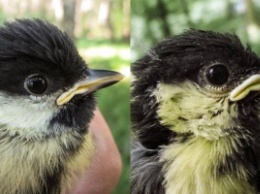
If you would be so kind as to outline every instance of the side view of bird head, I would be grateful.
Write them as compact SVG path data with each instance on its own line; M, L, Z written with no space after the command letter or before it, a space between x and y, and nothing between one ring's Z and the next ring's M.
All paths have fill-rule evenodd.
M22 19L14 22L5 23L0 29L0 143L0 178L1 182L0 193L46 193L63 193L69 181L64 174L71 174L87 165L91 158L94 145L89 134L88 125L92 117L96 102L94 92L99 89L110 85L122 79L122 75L116 72L90 69L80 56L72 40L64 33L55 26L46 22L37 19L33 20ZM83 153L87 155L88 151L90 156L79 156Z
M132 150L132 155L136 155L132 161L132 165L137 171L139 162L145 159L147 163L153 164L153 169L157 168L162 174L161 184L165 193L170 194L197 193L195 194L218 193L255 193L258 174L258 158L257 142L259 138L260 130L259 126L260 120L260 60L250 47L244 48L237 36L233 34L198 30L189 30L182 34L165 40L158 44L146 55L134 63L132 67L134 78L132 94L132 128L137 138L143 147L142 152L149 150L157 150L149 160L147 155L138 153L140 149ZM142 185L137 181L140 174L136 173L133 185ZM142 191L149 191L144 187ZM148 177L145 181L149 182ZM159 181L154 179L151 181Z

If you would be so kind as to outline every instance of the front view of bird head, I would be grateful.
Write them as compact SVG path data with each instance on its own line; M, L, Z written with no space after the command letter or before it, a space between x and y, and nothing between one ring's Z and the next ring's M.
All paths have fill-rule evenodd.
M133 86L133 101L132 106L133 128L138 129L137 133L143 143L149 147L155 147L161 144L166 144L176 133L181 134L193 134L211 140L237 132L242 134L255 133L259 130L259 99L260 79L260 60L249 48L245 49L235 35L231 34L223 34L212 32L191 30L183 34L164 41L158 44L150 53L134 63L132 69L135 79Z
M159 150L156 157L151 164L158 160L157 167L162 162L162 168L166 193L172 194L189 193L203 194L208 193L256 193L252 186L257 182L258 170L257 147L260 131L260 59L248 48L244 48L237 36L228 33L224 34L210 31L190 30L182 34L165 40L157 45L146 55L134 63L132 67L134 78L132 93L132 127L138 139L145 148ZM141 162L133 161L133 166L138 166ZM140 175L132 175L136 178Z
M77 152L81 149L91 149L86 147L93 147L92 142L86 143L87 139L86 137L89 132L88 125L93 115L93 111L95 107L95 98L93 93L97 90L117 82L122 79L122 75L118 73L110 71L89 69L84 60L80 57L76 48L71 39L66 34L62 32L55 26L40 20L28 20L24 19L9 23L5 23L0 29L0 139L1 143L0 154L1 155L0 162L1 166L0 171L0 193L17 193L17 189L21 193L53 193L59 193L58 190L51 190L51 187L47 184L50 180L56 183L67 182L60 176L66 168L69 172L70 167L66 167L66 161L69 161L72 153ZM80 164L69 164L73 167Z

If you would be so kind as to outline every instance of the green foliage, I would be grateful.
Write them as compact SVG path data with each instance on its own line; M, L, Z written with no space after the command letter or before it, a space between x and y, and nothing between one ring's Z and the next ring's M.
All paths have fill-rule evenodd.
M123 169L121 177L118 185L113 193L116 194L128 194L130 189L130 104L129 106L130 98L130 82L129 78L125 78L122 81L110 87L102 89L97 93L98 101L98 105L106 120L109 126L114 137L122 157ZM129 69L129 61L123 58L119 55L112 55L108 57L104 57L104 54L98 52L98 55L91 56L83 56L91 68L106 69L113 70L117 71L124 66L127 66ZM102 50L105 48L110 49L115 49L119 51L123 49L128 49L128 45L122 42L114 43L105 40L91 41L80 39L77 43L79 50L86 49L87 51L94 48L95 49Z
M83 49L90 48L96 47L94 48L101 47L109 47L117 49L124 48L128 48L127 44L121 40L113 40L113 42L110 41L112 40L102 39L90 39L82 38L76 41L78 42L76 43L79 48L85 48ZM102 57L100 58L98 58L98 60L102 59ZM111 63L114 63L112 59ZM118 65L120 65L119 63Z
M185 30L191 28L224 32L232 32L237 34L244 43L249 43L252 47L258 49L254 52L260 53L259 46L260 38L252 38L252 33L259 37L260 27L260 18L259 14L260 8L260 4L258 1L250 0L186 0L145 0L141 1L137 0L132 0L131 3L132 7L131 12L132 12L131 31L132 44L134 60L142 55L148 49L143 49L143 47L149 48L156 43L168 37L181 33ZM256 31L254 32L250 31L250 25L255 27Z

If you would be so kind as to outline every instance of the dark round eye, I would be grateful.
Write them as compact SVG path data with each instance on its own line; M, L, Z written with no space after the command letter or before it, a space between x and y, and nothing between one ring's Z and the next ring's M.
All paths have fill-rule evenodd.
M30 75L30 76L26 78L25 83L25 87L27 91L33 94L43 94L47 88L47 82L45 78L40 75Z
M228 81L229 76L229 72L226 66L225 66L221 64L217 64L213 66L211 66L211 67L207 69L206 76L209 82L214 85L222 85Z

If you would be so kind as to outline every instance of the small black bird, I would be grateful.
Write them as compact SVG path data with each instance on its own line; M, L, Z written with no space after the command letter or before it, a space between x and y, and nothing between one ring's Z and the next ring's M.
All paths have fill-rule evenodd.
M229 33L218 33L210 31L190 30L184 33L161 42L146 55L132 65L132 72L134 77L132 93L131 113L132 119L132 129L135 135L132 146L131 155L131 194L255 194L260 192L260 181L259 177L260 167L259 149L260 141L260 60L249 47L244 48L237 36Z
M75 175L85 171L90 163L94 148L91 135L88 129L88 124L92 117L95 104L95 98L93 92L100 88L113 84L122 78L121 74L109 71L90 69L79 55L71 39L55 26L40 20L30 20L24 19L9 23L5 23L0 29L0 146L0 194L51 194L66 193L69 189Z

